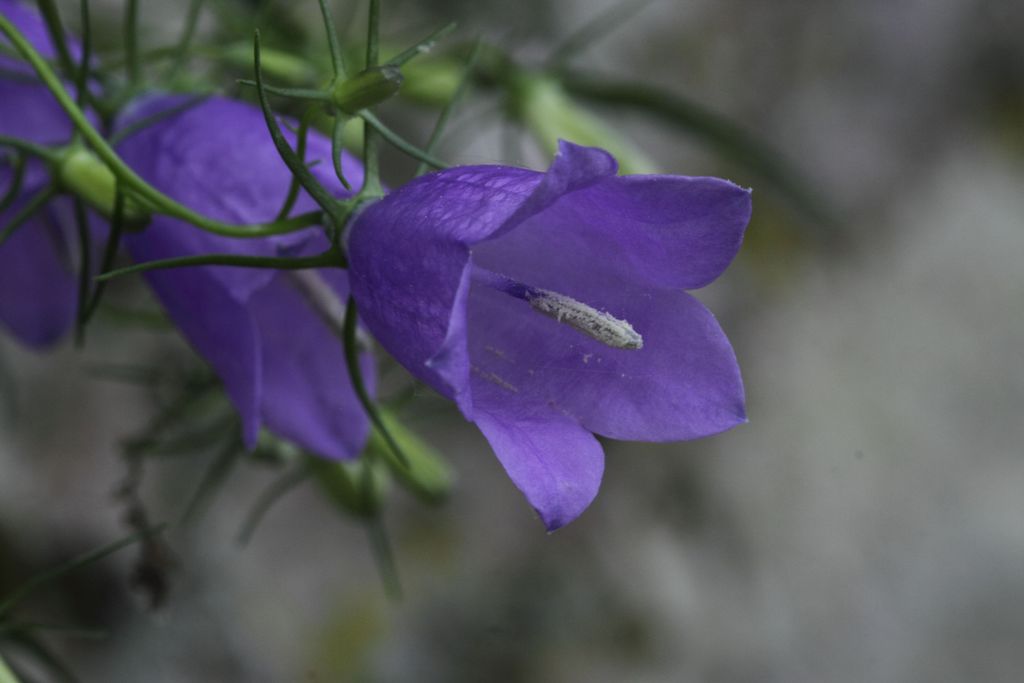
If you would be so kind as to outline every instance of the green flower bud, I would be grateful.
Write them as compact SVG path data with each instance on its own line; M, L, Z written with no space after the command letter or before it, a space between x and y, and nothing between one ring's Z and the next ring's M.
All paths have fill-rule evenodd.
M353 77L337 82L332 91L332 102L344 113L353 114L360 110L376 105L388 99L397 93L403 82L401 70L397 67L389 65L382 65L365 70Z
M88 149L82 146L74 146L67 149L58 162L57 174L63 187L72 192L105 216L110 217L113 213L117 184L116 178L103 161ZM135 201L129 198L124 203L124 218L131 223L143 221L149 214Z

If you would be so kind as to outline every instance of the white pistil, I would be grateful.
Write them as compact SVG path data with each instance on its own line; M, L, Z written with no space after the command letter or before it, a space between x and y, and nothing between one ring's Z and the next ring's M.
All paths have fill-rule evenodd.
M628 321L617 318L570 297L553 291L531 288L526 295L526 300L533 309L573 328L612 348L631 350L640 350L643 346L643 338Z

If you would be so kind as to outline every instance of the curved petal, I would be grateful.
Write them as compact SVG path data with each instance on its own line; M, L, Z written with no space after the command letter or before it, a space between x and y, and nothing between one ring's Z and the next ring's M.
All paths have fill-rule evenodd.
M491 410L493 406L544 406L551 414L573 418L589 430L616 439L659 441L697 438L720 432L745 421L743 386L733 350L714 317L700 302L684 292L610 287L568 292L595 307L627 321L643 336L643 347L638 350L614 349L533 310L529 304L478 284L469 296L469 336L473 375L474 406L477 412Z
M149 271L144 276L175 324L195 350L207 361L221 380L228 396L240 414L246 447L254 448L261 424L260 407L262 399L261 343L249 310L225 289L222 283L203 268Z
M567 271L593 273L625 283L639 283L654 287L691 289L705 286L721 274L738 252L751 212L750 192L722 179L673 176L629 176L603 179L591 185L560 197L557 201L492 240L476 246L473 257L484 266L541 287L546 273Z
M279 156L267 130L261 111L249 104L218 97L212 97L157 121L125 139L117 148L123 157L144 179L179 202L207 216L232 223L253 223L273 220L282 205L292 176ZM250 240L217 236L177 220L157 216L143 233L125 239L130 251L141 240L160 240L165 246L162 258L211 253L225 253L272 256L295 249L321 231L318 227L296 233ZM210 267L208 273L222 281L233 295L243 300L268 283L275 273L269 269ZM347 194L331 170L330 141L312 130L307 139L307 161L321 161L314 168L321 182L338 196ZM182 104L182 96L157 96L140 102L121 120L121 127ZM361 185L362 167L346 152L343 161L349 180ZM312 199L302 191L295 207L297 213L315 208Z
M66 114L57 103L47 88L37 83L0 79L0 130L0 134L27 140L41 144L60 144L69 140L72 132L72 126Z
M279 273L270 284L253 295L248 303L262 340L262 367L263 387L261 409L267 426L276 433L319 455L336 459L349 459L359 456L369 434L368 419L352 388L345 361L342 341L333 333L290 280L295 273ZM328 282L340 301L345 301L349 291L342 272L314 271ZM372 356L368 352L361 357L361 368L370 392L374 392L375 376Z
M455 313L457 295L464 280L470 245L487 237L505 223L522 205L543 177L541 173L500 166L459 167L421 177L366 208L356 220L349 238L350 281L363 321L381 343L405 368L446 396L452 397L468 384L468 369L445 364L444 359L466 357L458 347L466 342L459 332L462 313ZM426 363L443 350L430 366Z
M60 224L60 210L66 200L57 200L39 211L15 232L0 248L0 320L16 338L29 347L44 348L56 343L73 325L75 317L77 284L70 251ZM4 224L24 202L18 202L0 215L0 225Z
M509 476L538 513L549 531L553 531L576 519L593 500L599 489L604 467L604 454L601 445L591 433L570 419L553 414L512 413L507 411L493 412L477 410L475 422L489 442Z

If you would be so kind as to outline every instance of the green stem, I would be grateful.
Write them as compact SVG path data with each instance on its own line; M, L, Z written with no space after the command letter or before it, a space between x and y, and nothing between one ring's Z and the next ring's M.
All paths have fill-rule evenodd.
M54 185L50 185L41 190L30 199L25 204L0 232L0 247L6 242L22 224L26 221L39 209L56 194L56 189Z
M43 572L32 577L3 599L0 603L0 616L7 615L19 602L36 589L74 570L97 561L127 546L159 533L164 529L164 523L153 527L143 532L135 533L117 541L80 555L47 571Z
M440 115L424 150L424 154L431 155L442 135L453 112L466 93L481 50L482 43L478 40L473 47L460 80L454 92L449 100L445 105ZM417 176L424 174L430 165L422 160L416 171Z
M368 12L368 27L366 53L365 68L368 69L377 65L379 57L379 35L380 13L380 0L370 0Z
M311 110L307 109L306 113L301 118L296 136L296 155L304 165L311 114ZM292 210L298 198L301 187L298 177L293 175L284 201L279 211L276 216L275 220L284 220Z
M19 195L23 180L27 162L25 153L19 151L16 156L13 166L13 172L11 180L7 190L0 200L0 214L15 202Z
M262 87L268 93L291 99L296 99L312 101L327 102L331 102L331 96L329 92L321 90L305 88L286 88L273 86L264 84ZM257 87L256 81L248 79L237 79L236 82L240 85L251 87Z
M138 0L127 0L124 16L123 29L123 42L126 58L126 74L130 85L133 89L138 85L141 79L141 64L138 58L137 40L138 24Z
M229 254L211 254L171 258L151 261L136 264L104 273L96 277L97 281L103 282L121 276L148 271L184 267L207 266L213 265L218 266L260 268L273 268L281 270L297 270L327 267L344 267L345 262L341 254L332 249L316 256L291 258L269 257Z
M125 196L118 186L115 192L114 205L110 225L110 229L101 264L100 271L101 275L109 271L113 265L121 239L125 221L124 211L125 207ZM98 307L106 287L106 280L97 282L92 298L85 310L82 322L83 326L88 323Z
M401 66L418 56L426 53L433 49L434 45L454 30L458 24L451 22L430 34L413 46L387 61L387 65L397 66Z
M166 73L165 78L166 82L173 82L184 65L186 61L198 21L199 12L204 0L191 0L183 29L181 37L174 49L173 60Z
M90 298L90 281L92 266L91 260L92 248L88 215L83 201L76 196L73 202L78 236L80 254L78 280L77 305L75 332L75 345L80 348L85 343L85 323L87 316Z
M347 301L343 326L343 338L345 359L352 385L358 399L368 416L372 424L379 432L404 468L409 469L409 460L391 433L381 416L373 400L368 393L359 364L359 346L357 338L357 308L354 300L350 295Z
M81 57L76 74L75 86L76 90L76 101L80 108L87 101L88 90L88 81L90 61L92 49L92 38L91 23L88 0L80 0L80 18L82 26Z
M0 29L18 51L30 64L67 114L84 139L122 184L124 188L137 194L155 211L183 220L209 232L230 237L258 237L295 231L314 225L317 221L306 215L280 222L245 225L231 225L205 217L177 202L150 185L135 173L117 154L109 145L104 138L91 124L63 87L50 66L7 18L0 14Z
M339 42L332 15L329 7L328 0L319 0L319 4L323 19L334 76L335 80L341 79L345 78L346 72L342 50L340 49Z
M25 140L18 138L4 135L0 135L0 147L9 147L18 151L36 156L48 162L54 162L58 160L59 154L56 150ZM0 21L4 18L0 15Z
M68 79L75 79L76 71L70 53L57 7L54 0L38 0L38 5L40 12L43 16L52 42L56 50L58 64Z
M435 158L404 139L389 128L367 109L359 111L359 116L388 142L395 147L406 154L436 169L444 169L449 167L446 163Z

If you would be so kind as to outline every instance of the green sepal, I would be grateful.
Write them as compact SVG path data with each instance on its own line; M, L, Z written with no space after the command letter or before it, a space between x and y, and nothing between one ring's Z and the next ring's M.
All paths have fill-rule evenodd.
M388 472L373 460L365 457L349 462L333 461L311 455L307 457L306 467L312 478L330 501L347 513L359 518L368 519L376 517L380 513L389 482Z
M351 78L338 81L332 90L331 97L333 104L343 113L352 114L385 101L397 93L402 86L403 76L399 68L391 64L368 68Z
M376 428L372 431L363 457L385 462L400 484L424 501L431 503L437 503L442 501L449 495L454 479L452 472L438 451L425 442L418 434L408 428L389 410L383 406L377 406L380 416L391 436L399 445L408 462L404 464L399 461L383 436Z

